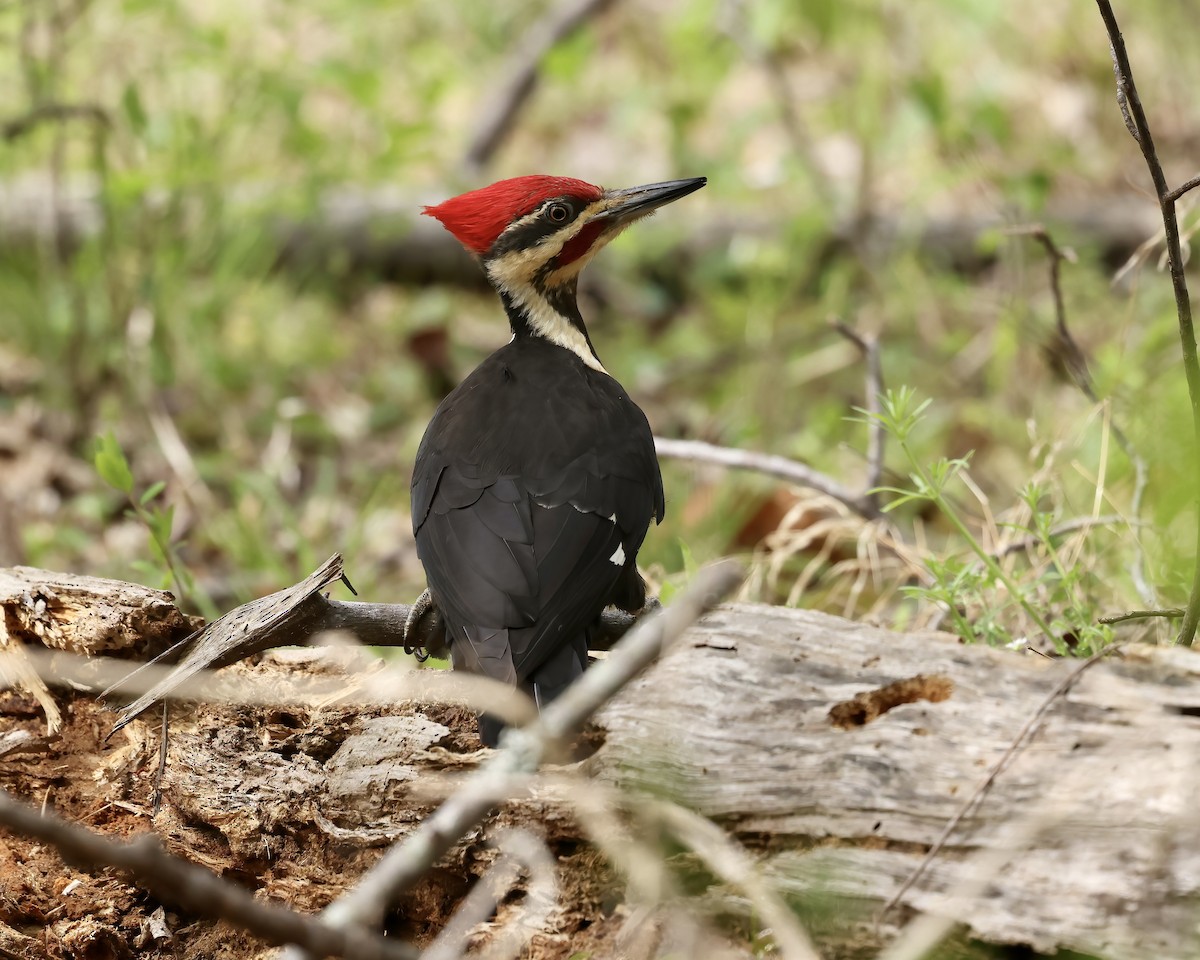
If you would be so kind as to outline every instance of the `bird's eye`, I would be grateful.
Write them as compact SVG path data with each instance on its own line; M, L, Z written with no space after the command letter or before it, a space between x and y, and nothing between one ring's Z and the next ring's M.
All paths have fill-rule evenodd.
M552 222L561 224L566 222L570 215L570 211L567 205L563 203L554 203L548 209L548 214L549 218Z

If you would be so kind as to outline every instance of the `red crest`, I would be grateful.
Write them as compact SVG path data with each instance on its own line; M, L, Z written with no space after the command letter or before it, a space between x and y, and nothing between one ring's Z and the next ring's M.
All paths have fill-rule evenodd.
M540 175L531 175L503 180L447 200L437 205L424 207L422 213L437 219L472 253L483 255L510 224L531 212L546 200L554 197L573 196L590 204L603 196L603 188L577 179Z

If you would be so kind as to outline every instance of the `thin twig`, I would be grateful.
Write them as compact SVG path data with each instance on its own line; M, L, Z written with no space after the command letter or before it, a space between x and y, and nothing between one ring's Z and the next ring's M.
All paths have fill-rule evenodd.
M780 122L795 157L810 180L812 200L822 206L826 212L832 214L838 195L837 186L821 162L814 149L815 138L811 134L796 102L796 97L781 60L767 44L759 40L752 23L746 0L729 0L722 11L726 34L738 45L745 59L760 66L777 105Z
M543 840L528 829L502 829L492 840L501 856L475 884L434 941L423 953L422 960L458 960L466 954L468 936L475 927L489 919L498 905L515 883L522 868L529 875L525 895L518 912L490 942L481 956L487 960L507 960L516 955L545 924L558 899L557 864Z
M1070 330L1061 283L1061 265L1063 261L1077 263L1075 252L1071 248L1060 249L1043 224L1032 225L1010 229L1008 233L1028 235L1039 242L1048 254L1051 287L1055 308L1056 336L1064 362L1073 381L1093 404L1100 403L1084 352ZM1147 469L1144 461L1124 431L1110 419L1109 423L1112 435L1134 468L1135 482L1131 506L1134 524L1140 522L1140 513L1146 483ZM1146 557L1141 538L1135 538L1135 557L1131 569L1131 578L1141 600L1149 606L1157 603L1157 594L1145 575Z
M1077 263L1077 256L1072 248L1060 248L1043 224L1032 224L1011 229L1005 232L1016 235L1026 235L1039 242L1048 254L1051 292L1053 297L1056 326L1056 336L1063 360L1071 377L1083 393L1094 403L1099 403L1085 355L1069 328L1061 281L1061 265L1063 261Z
M804 464L781 456L719 446L700 441L655 437L656 452L662 457L710 463L732 468L749 470L780 478L801 486L809 487L842 503L856 513L868 519L879 519L882 515L878 508L872 505L865 495L851 491L836 481Z
M1177 201L1188 192L1200 186L1200 173L1192 178L1168 192L1165 199L1172 203Z
M105 127L110 126L110 120L106 111L97 104L43 103L18 116L0 122L0 138L12 142L30 133L39 126L47 123L78 119L86 120Z
M1096 0L1109 37L1117 87L1117 98L1127 125L1140 147L1153 183L1163 222L1167 256L1177 310L1183 362L1190 400L1193 424L1192 474L1200 474L1200 367L1189 293L1187 288L1175 200L1158 157L1148 122L1133 78L1132 69L1121 31L1109 0ZM1193 563L1193 578L1185 616L1177 638L1179 644L1191 646L1200 622L1200 521L1196 525L1196 551ZM1193 500L1200 508L1200 494Z
M865 409L868 414L868 465L865 497L875 508L879 507L877 488L882 484L887 433L880 415L882 411L881 400L883 389L883 378L878 338L873 336L863 336L839 319L835 317L830 323L838 333L856 345L863 355L866 364Z
M507 78L500 84L492 97L487 98L463 160L463 166L468 174L476 174L484 168L512 129L515 117L534 91L543 60L550 51L591 19L613 4L614 0L563 0L531 26L517 44L508 62Z
M1030 849L1036 840L1065 819L1065 811L1048 813L1042 812L1024 817L1008 828L991 849L984 849L964 863L959 876L964 879L954 887L955 898L962 903L977 903L986 896L991 884L1020 852ZM923 960L962 922L962 918L949 911L921 914L905 926L900 935L875 960Z
M372 646L399 646L410 642L432 647L431 637L424 633L412 638L405 630L413 608L408 605L331 600L322 590L340 579L345 580L341 555L334 554L300 583L233 609L178 643L149 663L134 668L128 675L132 682L119 684L123 693L136 690L139 697L124 707L114 732L164 697L184 695L178 691L192 675L205 669L227 665L272 647L305 644L320 635L333 631L352 632L361 644ZM589 639L593 649L607 649L630 629L638 616L615 610L606 610ZM156 672L156 683L149 685L135 677L157 662L178 655L178 663L164 672ZM108 696L111 689L101 692L100 697ZM431 626L426 620L419 627Z
M1124 518L1118 515L1102 515L1093 517L1079 517L1060 522L1047 531L1050 538L1056 538L1098 526L1107 526L1125 522ZM991 555L998 559L1036 546L1042 543L1041 536L1031 534L1023 538L1006 544L992 551Z
M336 927L378 923L391 902L427 872L452 846L532 773L554 749L573 735L592 715L680 637L688 627L730 593L741 581L744 573L739 563L728 559L701 571L687 591L660 612L643 620L616 645L608 657L585 672L559 697L544 708L535 722L524 728L509 728L502 737L500 748L485 764L465 780L461 788L399 844L393 846L355 886L323 911L324 921ZM297 960L307 954L293 949L286 952L284 960Z
M41 815L0 789L0 823L15 832L51 844L69 864L89 871L114 867L127 872L155 896L175 904L196 915L223 920L272 944L296 944L318 956L348 957L357 960L416 960L418 951L407 945L383 938L360 927L338 929L284 907L255 899L252 894L203 868L167 854L152 833L126 843L114 841L48 813Z
M1186 612L1183 608L1168 608L1164 609L1131 610L1124 613L1098 618L1097 623L1111 625L1129 621L1153 618L1179 619L1185 616Z
M977 808L995 781L1024 747L1040 727L1045 714L1056 701L1068 692L1086 670L1119 647L1120 642L1110 645L1076 666L1057 683L1026 722L1006 750L948 822L943 831L920 862L878 913L875 924L879 925L890 910L896 906L938 855L960 823Z

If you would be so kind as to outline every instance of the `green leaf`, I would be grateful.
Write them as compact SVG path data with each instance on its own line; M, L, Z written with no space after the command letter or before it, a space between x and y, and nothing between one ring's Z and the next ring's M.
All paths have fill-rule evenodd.
M147 561L138 559L131 561L130 566L139 576L144 583L151 584L157 584L160 589L167 590L172 586L170 572Z
M131 84L126 86L121 99L121 107L134 133L139 136L143 133L147 125L148 118L136 86Z
M689 580L694 577L698 569L698 566L690 549L681 538L678 542L684 571L686 576Z
M670 581L664 581L661 585L658 598L661 604L668 605L674 596L678 591L678 587Z
M149 514L148 525L152 535L156 541L163 549L165 554L166 547L170 543L173 526L174 504L162 509L152 510Z
M165 489L166 481L157 481L145 490L140 496L138 501L140 505L144 506L155 498Z
M118 442L111 431L98 438L94 461L95 469L102 480L110 486L128 496L132 494L133 486L133 477L127 460Z

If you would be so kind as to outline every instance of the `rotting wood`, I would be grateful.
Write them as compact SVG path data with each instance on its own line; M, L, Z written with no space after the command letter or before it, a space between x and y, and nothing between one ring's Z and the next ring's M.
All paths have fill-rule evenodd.
M871 938L873 909L890 897L1054 685L1077 664L958 644L942 634L898 634L811 612L736 604L707 617L676 649L602 711L592 738L600 747L576 771L626 789L671 796L712 818L756 851L778 884L795 896L845 894L843 937ZM1200 821L1191 814L1200 779L1200 662L1190 650L1138 648L1117 662L1097 664L1048 714L1045 724L901 904L909 910L947 911L979 938L1052 952L1068 948L1120 959L1195 957L1200 868ZM408 834L461 772L478 764L472 714L461 708L356 709L332 703L318 711L193 707L177 709L162 815L155 823L170 848L224 872L253 878L263 893L315 910L360 875L384 844ZM562 857L564 886L574 898L535 955L564 958L584 943L596 958L615 955L611 879L585 845L560 788L551 783L507 804L488 826L461 843L396 913L398 929L425 942L491 860L482 842L496 825L534 826ZM71 785L54 788L62 809L86 812L108 804L109 829L144 829L145 772L152 767L156 725L135 722L105 750L97 737L113 715L76 696L64 738L0 758L0 783L34 800L69 767ZM270 681L298 672L337 670L322 650L269 653L261 663L228 668ZM43 863L29 860L30 908L53 906ZM1022 845L980 874L981 860L1023 836ZM736 913L741 902L712 888L712 902ZM17 712L4 720L31 731L37 715ZM830 712L863 721L839 728ZM181 947L161 956L201 956Z
M122 581L20 566L0 569L0 609L4 616L11 641L38 642L51 649L91 655L116 653L134 657L151 656L195 629L192 623L177 607L172 593Z
M340 579L346 583L341 555L335 553L299 583L239 606L207 624L178 614L171 594L113 580L59 574L29 567L0 568L0 588L8 579L13 588L0 595L0 611L20 626L16 636L36 637L44 633L53 638L46 646L87 654L132 652L177 664L172 673L123 708L115 729L119 729L203 669L225 666L275 647L308 644L335 630L353 634L359 643L370 646L400 646L408 642L434 648L441 620L426 616L417 621L413 638L404 636L411 605L334 600L323 590ZM56 710L44 683L33 674L18 646L8 645L12 657L0 660L0 680L6 667L13 676L8 683L35 694L45 710L52 730L57 728ZM605 611L589 638L593 650L608 650L639 617L614 609ZM77 600L64 604L52 584L68 595L92 596L95 616L79 614ZM5 620L0 620L0 652L7 648L3 631ZM113 685L99 695L104 699L121 684ZM644 613L657 608L657 601L650 600ZM97 618L105 625L102 632L94 629ZM40 619L30 625L30 611ZM130 670L129 678L135 678L140 668ZM131 638L140 638L140 645L133 647Z
M49 733L56 733L62 723L58 707L46 684L33 672L24 653L24 643L36 643L48 648L84 654L117 653L142 657L156 654L173 640L192 632L193 626L178 609L171 594L125 582L19 566L0 569L0 684L12 685L34 697L41 704Z

